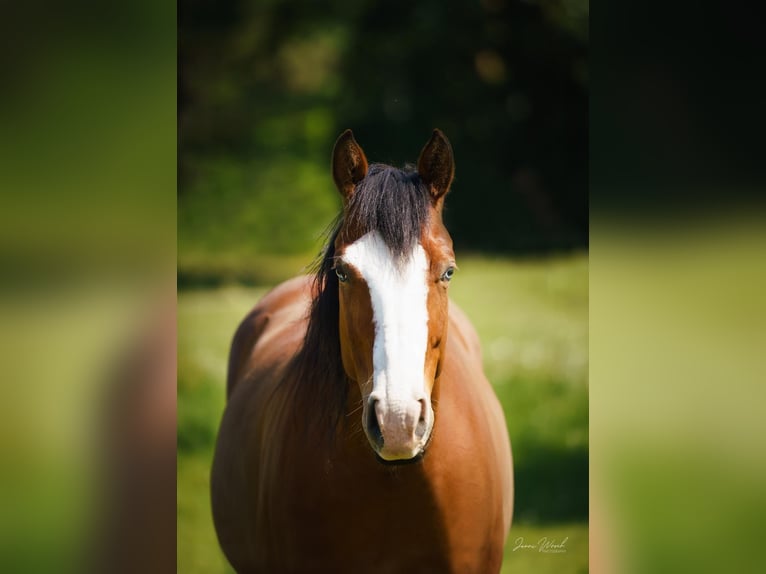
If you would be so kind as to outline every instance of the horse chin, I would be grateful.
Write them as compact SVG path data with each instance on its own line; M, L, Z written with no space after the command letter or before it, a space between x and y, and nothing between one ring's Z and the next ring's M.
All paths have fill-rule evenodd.
M415 464L420 463L423 459L425 455L425 449L420 449L416 455L410 458L402 459L397 459L389 460L382 458L378 452L375 452L375 456L378 462L386 466L399 466Z

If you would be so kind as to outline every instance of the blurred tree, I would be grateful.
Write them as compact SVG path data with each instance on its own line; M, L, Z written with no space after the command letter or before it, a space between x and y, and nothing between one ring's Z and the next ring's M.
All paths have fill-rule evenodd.
M433 126L443 129L454 145L458 172L445 216L458 248L502 252L522 252L587 246L588 80L587 72L588 0L525 1L491 0L453 2L337 0L321 4L307 0L229 1L189 0L181 3L179 30L179 230L181 250L227 249L243 242L267 253L294 253L306 250L339 206L329 175L329 155L335 136L350 126L372 160L400 165L415 161Z

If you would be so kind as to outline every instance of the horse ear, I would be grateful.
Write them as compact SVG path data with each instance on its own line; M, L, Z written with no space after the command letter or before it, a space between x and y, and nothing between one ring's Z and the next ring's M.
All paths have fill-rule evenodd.
M354 186L365 177L368 167L367 159L362 149L356 141L351 130L347 129L338 138L333 149L332 164L332 171L335 184L346 202L354 192Z
M421 152L418 162L418 171L421 178L429 187L434 201L441 199L448 191L454 176L454 159L451 144L444 134L438 129L434 129L432 136Z

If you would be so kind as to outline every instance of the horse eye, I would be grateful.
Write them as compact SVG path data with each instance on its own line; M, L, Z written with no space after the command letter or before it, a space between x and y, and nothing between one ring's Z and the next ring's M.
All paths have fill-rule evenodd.
M344 282L345 283L348 279L348 274L343 271L343 270L339 268L335 268L335 272L340 282Z
M443 274L441 277L441 280L446 281L450 281L453 276L455 271L454 267L449 267Z

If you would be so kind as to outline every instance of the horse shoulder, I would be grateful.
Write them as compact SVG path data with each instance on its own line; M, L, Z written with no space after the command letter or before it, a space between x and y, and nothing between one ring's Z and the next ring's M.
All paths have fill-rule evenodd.
M502 520L505 533L509 531L513 509L513 484L511 447L504 412L495 392L483 370L481 345L478 333L467 316L454 302L450 301L450 321L448 339L450 347L449 357L458 364L452 367L462 373L461 378L464 382L462 404L474 404L480 419L486 421L489 432L486 438L487 446L491 446L492 458L498 472L499 490L502 501ZM470 401L469 396L477 397L477 402Z
M259 539L268 534L263 521L263 498L266 492L265 474L271 470L269 462L280 441L273 441L274 419L285 406L284 393L277 392L291 358L298 349L305 333L311 287L309 278L299 277L282 283L266 294L241 322L232 340L227 381L227 404L220 424L211 474L211 491L213 516L220 545L231 563L240 571L259 571L259 554L255 552Z
M227 398L231 398L235 388L243 379L252 378L253 372L258 367L272 367L275 361L285 361L285 355L294 353L303 338L310 301L311 278L304 276L291 279L277 286L266 294L245 317L238 326L230 347L227 378ZM282 343L276 346L269 343L277 338Z

